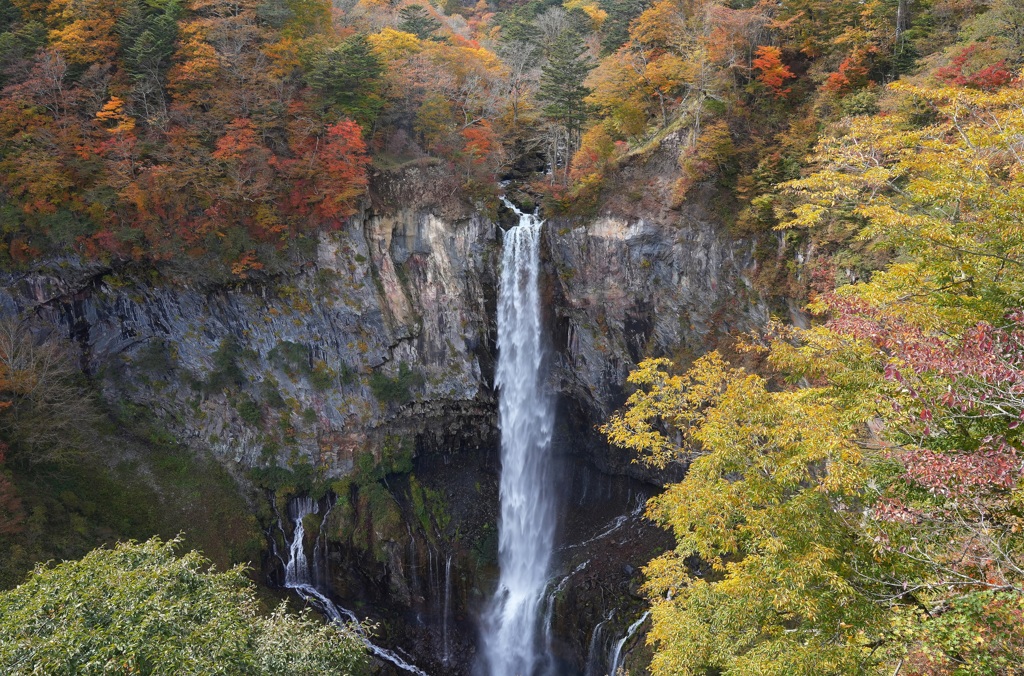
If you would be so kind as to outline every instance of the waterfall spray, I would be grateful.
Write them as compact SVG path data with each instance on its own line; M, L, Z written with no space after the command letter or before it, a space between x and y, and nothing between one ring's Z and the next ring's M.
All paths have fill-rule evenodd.
M483 617L483 672L490 676L532 676L537 666L538 617L549 570L555 530L554 495L550 451L554 416L551 401L545 391L541 370L543 358L538 280L539 270L539 247L542 221L534 215L524 214L505 201L519 216L519 224L505 233L498 303L498 363L495 382L499 390L499 421L501 433L501 458L499 548L500 575L498 587Z

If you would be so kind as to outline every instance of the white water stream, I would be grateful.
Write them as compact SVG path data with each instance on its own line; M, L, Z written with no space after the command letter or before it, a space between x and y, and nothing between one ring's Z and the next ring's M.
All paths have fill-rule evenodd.
M596 625L592 633L585 666L584 676L605 676L601 670L601 662L602 658L601 651L604 625L611 620L614 614L613 608L604 619Z
M363 630L355 613L336 604L317 587L323 583L324 571L323 561L324 553L320 536L315 544L313 561L309 561L305 553L304 540L305 533L304 520L308 514L318 514L318 503L310 498L295 498L289 505L289 516L293 523L293 534L285 564L285 587L293 590L332 621L340 625L351 623L370 653L404 671L421 676L428 676L425 672L411 664L395 653L372 643ZM280 529L285 532L282 524Z
M634 636L636 632L650 614L650 611L646 611L639 619L629 626L626 633L623 638L616 642L609 657L609 663L610 667L609 672L611 676L615 675L621 665L622 650L627 641Z
M452 556L450 552L446 557L445 569L444 600L442 635L443 650L442 659L442 663L446 666L451 662L451 644L449 636L449 626L452 614L451 605L451 570Z
M499 423L501 435L501 457L499 551L500 574L498 587L482 619L482 672L490 676L532 676L537 671L541 604L547 584L555 531L555 504L550 452L554 418L552 403L544 388L539 286L539 248L542 222L536 215L524 214L506 201L506 205L518 214L520 223L505 233L498 303L498 362L495 381L499 391Z

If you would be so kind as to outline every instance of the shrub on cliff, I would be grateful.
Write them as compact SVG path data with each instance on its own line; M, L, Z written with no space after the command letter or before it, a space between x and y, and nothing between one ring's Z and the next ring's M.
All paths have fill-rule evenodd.
M67 349L54 341L38 341L25 324L13 317L0 321L0 434L10 447L9 460L32 463L62 461L86 452L92 447L91 425L99 420L90 391L85 387Z
M397 378L390 378L381 373L373 373L370 380L370 386L376 398L382 403L398 403L403 404L409 402L412 397L412 389L422 387L424 383L424 378L422 374L411 369L406 362L401 362Z

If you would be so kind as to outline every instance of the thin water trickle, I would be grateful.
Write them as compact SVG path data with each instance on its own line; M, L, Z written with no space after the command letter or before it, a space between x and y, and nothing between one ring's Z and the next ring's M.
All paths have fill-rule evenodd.
M492 676L533 676L538 666L539 619L544 591L547 585L555 531L555 504L550 450L554 419L553 406L544 386L540 299L538 280L540 266L539 247L542 222L537 216L523 213L505 201L519 216L519 223L505 233L498 303L498 362L495 381L499 391L499 423L501 434L501 458L499 547L499 587L484 614L482 632L483 673Z
M443 664L447 666L451 660L451 646L449 636L449 626L451 615L451 570L452 556L450 552L446 557L445 570L444 603L442 631L443 651L442 660Z
M340 625L351 623L370 653L404 671L421 676L428 676L425 672L411 664L395 653L371 642L364 632L355 613L336 604L318 588L316 581L325 579L323 564L326 559L325 547L321 548L319 534L314 549L314 560L309 562L305 552L305 519L309 514L319 514L319 504L307 496L290 501L288 512L293 524L293 536L288 548L288 557L285 563L285 587L293 590L332 621ZM283 524L278 525L284 533Z
M622 650L627 641L632 637L643 623L649 616L650 612L646 611L636 622L629 626L626 633L620 640L616 642L609 658L609 663L610 667L609 674L615 676L620 664L622 657Z
M614 608L605 618L596 625L592 633L585 666L584 676L603 676L601 655L602 647L602 635L605 624L610 621L614 614Z

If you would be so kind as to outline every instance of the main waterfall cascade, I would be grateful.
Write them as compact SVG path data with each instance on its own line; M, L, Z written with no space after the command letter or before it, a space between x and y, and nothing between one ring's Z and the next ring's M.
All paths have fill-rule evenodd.
M484 570L474 579L475 553L466 550L484 539L438 539L438 532L419 531L415 519L404 524L408 539L395 565L390 560L382 570L407 589L406 601L389 604L387 597L375 597L372 616L408 630L389 635L389 650L362 636L368 651L397 670L420 675L531 676L603 676L624 663L644 619L626 589L647 551L636 546L645 535L641 512L651 490L630 479L605 475L577 456L552 451L571 447L572 441L555 434L555 397L547 381L539 282L542 221L535 215L523 214L506 202L519 216L519 223L505 232L497 302L498 351L495 378L498 395L501 471L498 483L498 581L492 598L474 601L471 595L494 581ZM330 584L343 570L328 576L326 528L311 538L311 522L326 521L332 499L293 498L278 522L283 538L270 536L270 542L283 567L284 584L336 623L358 622L358 616L340 605L356 598L336 596ZM460 467L468 473L454 484L449 472L433 478L425 461L419 479L452 499L453 518L465 518L484 481L494 479L489 459L475 466L466 455ZM602 589L601 603L593 604L580 597L581 579ZM400 482L386 487L401 504L403 489ZM605 606L604 590L613 590L609 605ZM556 530L565 533L567 540L556 542ZM475 512L473 517L484 520L494 517ZM476 617L476 633L466 620ZM461 502L453 491L462 487Z
M491 676L532 676L542 663L538 654L541 629L539 618L543 595L547 585L555 532L555 511L551 451L554 416L552 401L544 386L539 285L539 248L542 222L537 216L523 213L506 201L506 205L518 214L520 223L505 232L498 302L498 362L495 381L499 392L499 424L501 435L499 554L500 575L497 590L483 616L481 673Z

